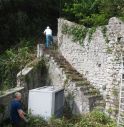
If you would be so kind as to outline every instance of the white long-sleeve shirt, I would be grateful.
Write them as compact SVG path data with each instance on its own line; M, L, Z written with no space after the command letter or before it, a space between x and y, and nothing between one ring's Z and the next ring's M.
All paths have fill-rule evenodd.
M46 28L44 32L46 35L52 35L52 30L50 28Z

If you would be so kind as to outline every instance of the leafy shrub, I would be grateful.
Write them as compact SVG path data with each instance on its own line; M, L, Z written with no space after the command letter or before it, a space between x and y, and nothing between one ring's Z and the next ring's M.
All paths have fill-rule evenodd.
M122 0L63 0L63 17L65 17L70 20L84 25L88 27L98 26L100 25L104 25L108 22L109 18L113 17L114 16L120 17L124 17L124 13L123 3L124 1Z
M87 115L79 116L75 116L74 118L74 116L69 119L64 117L62 119L58 119L52 118L49 124L50 126L51 127L116 127L116 125L109 116L108 116L104 113L97 110L95 110L90 113L85 114Z
M62 32L63 34L67 34L72 36L72 40L74 41L78 41L81 45L82 44L84 39L85 39L86 34L88 30L89 29L87 29L83 26L79 25L69 26L65 24L63 24L62 28Z
M48 125L46 121L41 117L37 116L31 116L28 124L29 127L48 127Z
M64 117L61 119L52 118L49 123L49 126L52 127L74 127L74 124L70 122L66 119Z
M116 125L111 119L111 118L104 113L97 110L94 110L94 111L82 117L81 121L78 123L77 123L76 127L116 127Z
M23 68L24 68L26 64L33 60L35 57L34 53L29 45L29 43L28 41L23 41L22 43L21 41L21 45L23 42L24 47L17 48L8 50L0 56L0 85L1 85L0 89L7 90L5 89L11 88L16 86L16 76L19 71ZM30 44L31 46L31 42Z

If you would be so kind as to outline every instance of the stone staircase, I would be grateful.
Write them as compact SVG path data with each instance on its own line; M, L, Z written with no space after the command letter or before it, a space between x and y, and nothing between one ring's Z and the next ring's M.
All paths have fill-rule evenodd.
M86 98L88 98L90 107L89 106L90 111L96 107L100 107L104 108L105 104L102 96L101 96L99 91L92 85L90 83L84 76L83 78L83 75L78 72L77 71L77 70L73 68L70 64L59 52L55 52L54 50L54 52L51 50L46 51L45 53L50 55L50 57L52 57L59 67L60 68L63 70L66 75L67 79L73 82L75 82L76 86L76 87L80 87L80 89L83 93Z

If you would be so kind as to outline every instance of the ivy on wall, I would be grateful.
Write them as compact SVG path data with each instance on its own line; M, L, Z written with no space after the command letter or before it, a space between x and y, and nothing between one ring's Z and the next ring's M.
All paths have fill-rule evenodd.
M90 28L88 32L89 34L89 43L91 41L93 33L95 33L96 29L96 27L91 27L93 28Z
M83 42L87 34L88 34L88 38L89 42L91 42L93 34L96 32L97 27L87 28L85 26L79 25L75 25L69 26L69 25L65 23L65 24L62 25L62 32L65 36L66 34L72 36L72 41L77 42L79 42L82 46L83 44ZM108 43L109 42L107 36L106 32L107 34L107 27L106 26L102 26L101 29L102 34L103 32L103 36L105 39L106 43Z
M87 32L87 28L83 26L79 25L75 25L69 26L67 24L63 24L62 27L62 32L63 34L67 34L72 36L72 40L75 42L80 42L78 43L82 44L84 39L85 39Z
M96 27L91 28L87 28L81 25L76 25L68 26L68 24L63 24L62 27L62 33L65 34L72 36L72 41L77 42L79 42L82 46L83 44L83 42L88 32L89 36L89 43L91 41L93 33L95 33L96 29Z
M105 39L106 43L110 43L109 42L107 35L107 27L106 26L102 26L101 28L103 35L103 36Z

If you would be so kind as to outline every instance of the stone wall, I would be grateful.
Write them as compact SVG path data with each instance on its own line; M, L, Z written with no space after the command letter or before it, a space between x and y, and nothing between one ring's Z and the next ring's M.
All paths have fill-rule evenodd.
M58 42L59 50L61 53L72 66L79 72L87 78L90 82L92 84L98 89L100 90L106 101L106 111L115 116L116 118L118 111L118 102L119 88L121 80L121 55L123 51L124 37L124 23L118 19L114 17L109 20L109 21L108 25L96 28L96 30L93 34L91 39L89 42L89 34L87 33L82 46L78 42L74 42L72 38L74 37L67 34L63 34L63 25L66 24L67 26L78 25L63 19L58 19ZM106 31L102 31L102 27L106 27Z
M35 60L30 63L21 71L17 74L17 86L19 86L23 87L27 90L28 90L42 86L46 85L47 83L48 85L47 80L48 76L47 75L47 70L44 60L41 58L36 58Z

